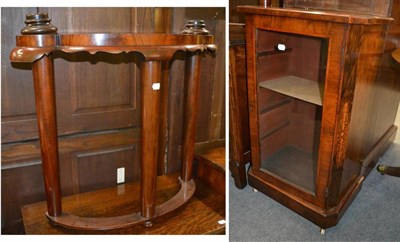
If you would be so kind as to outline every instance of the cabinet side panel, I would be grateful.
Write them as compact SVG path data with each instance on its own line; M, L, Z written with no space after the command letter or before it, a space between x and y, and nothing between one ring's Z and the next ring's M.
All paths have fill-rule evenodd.
M390 16L394 19L393 23L389 25L385 41L384 51L379 68L379 73L376 90L373 113L376 114L376 120L374 126L374 133L373 137L376 138L382 137L385 132L393 125L395 120L400 98L399 91L400 93L400 84L399 80L400 72L400 68L395 64L391 54L395 49L400 48L400 0L393 0L393 4Z
M357 80L354 97L350 123L349 136L344 164L344 170L341 181L340 188L340 196L343 197L350 184L360 173L363 159L365 158L379 140L388 130L394 121L394 117L379 115L376 110L377 106L382 105L382 101L381 90L386 88L386 84L380 83L378 76L379 67L381 62L384 45L384 35L386 30L386 26L365 26L358 56L355 75ZM385 122L387 125L388 119L392 119L391 124L377 132L377 126L381 126L380 122Z

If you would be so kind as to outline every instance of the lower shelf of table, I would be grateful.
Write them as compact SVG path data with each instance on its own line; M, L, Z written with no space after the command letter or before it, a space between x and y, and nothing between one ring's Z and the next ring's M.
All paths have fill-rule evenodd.
M225 219L225 200L224 196L218 194L201 182L196 180L196 191L194 196L189 200L187 204L172 212L159 218L154 219L152 227L146 228L142 225L131 226L126 228L104 231L83 231L67 229L51 225L49 221L46 217L46 203L42 202L28 205L22 207L22 215L26 233L29 234L95 234L99 233L114 234L220 234L225 232L225 226L218 223L218 221ZM139 211L140 207L140 187L139 183L128 183L111 188L74 195L63 198L63 209L64 211L77 216L94 217L104 217L119 216ZM179 191L180 185L178 182L178 172L171 175L161 176L157 178L157 204L163 203L172 197Z

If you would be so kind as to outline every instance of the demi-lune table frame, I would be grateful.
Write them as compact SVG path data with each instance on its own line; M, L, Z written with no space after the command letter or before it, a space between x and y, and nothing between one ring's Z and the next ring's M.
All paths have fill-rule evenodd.
M201 51L215 51L214 38L205 31L200 33L170 34L103 33L85 34L56 34L57 29L51 24L46 13L27 16L27 25L16 38L16 47L12 51L9 59L13 62L27 62L32 64L35 97L45 189L47 202L47 217L52 223L67 228L85 230L104 230L121 228L141 223L150 227L153 219L176 209L188 201L195 192L195 183L192 178L192 163L194 152L196 113L197 115L200 77ZM141 207L140 212L116 217L79 217L62 210L62 199L60 181L56 105L55 86L55 75L53 57L55 52L75 53L86 52L93 54L104 52L112 54L129 53L134 53L140 56L141 92L142 99L141 106L141 135L142 139L141 152ZM162 204L156 206L156 187L158 143L163 137L159 136L159 124L160 91L163 87L161 72L162 68L162 62L172 60L175 53L181 51L186 52L185 69L185 88L184 117L182 149L182 165L180 181L181 187L179 192L169 200ZM193 21L188 29L193 28Z

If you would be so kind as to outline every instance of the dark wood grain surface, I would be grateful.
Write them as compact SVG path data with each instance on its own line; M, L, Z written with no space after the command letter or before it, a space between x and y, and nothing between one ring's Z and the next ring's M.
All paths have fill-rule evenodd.
M377 94L384 87L388 90L394 83L378 81L380 64L384 58L385 34L393 19L375 15L329 11L308 11L304 9L284 9L243 6L238 9L246 13L246 41L248 90L252 167L249 173L249 184L265 193L323 228L335 226L360 189L365 175L362 171L363 159L375 160L386 150L393 137L393 115L397 110L398 101L396 97L390 101L380 101ZM310 115L302 114L302 109L297 104L292 111L295 115L288 120L281 118L283 112L270 113L274 118L265 116L277 107L279 99L265 97L270 92L259 90L258 81L294 74L313 81L324 81L318 85L323 91L322 110L308 111ZM307 184L308 188L303 191L293 184L298 175L288 178L286 173L279 172L285 179L269 173L261 170L261 161L278 151L287 144L289 139L294 144L300 144L303 151L316 149L317 167L314 171L315 180ZM258 56L256 52L272 50L277 43L292 44L290 38L300 38L290 51L280 54ZM383 109L387 116L378 115L379 111L375 107L388 102L391 107ZM297 124L291 132L284 132L284 122ZM315 139L310 144L303 139L311 136L307 130L315 132ZM321 125L305 120L314 119L319 122L318 113L322 116ZM307 192L312 186L315 181L315 193ZM311 53L320 50L320 56ZM274 66L266 71L264 66ZM270 105L264 103L270 98ZM284 98L279 106L284 106ZM291 135L300 139L292 139ZM295 64L289 61L295 59ZM274 33L269 35L267 31Z
M76 135L59 138L59 147L61 178L61 192L63 196L68 196L73 194L102 189L115 186L117 178L116 168L125 167L125 182L139 181L140 177L140 140L139 129L135 128L123 129L125 130L99 132L88 135ZM20 206L45 200L45 193L41 161L40 146L38 141L32 141L23 143L2 145L2 183L1 183L3 195L1 200L3 208L8 208L1 211L2 215L5 220L5 231L14 231L13 233L23 230L22 220Z
M225 219L225 208L224 197L198 181L196 181L196 191L195 195L186 206L170 214L166 217L161 217L156 220L151 228L146 228L141 225L129 227L124 229L107 231L107 233L118 234L223 234L225 230L225 225L220 225L217 221ZM128 183L111 188L62 198L65 205L65 210L76 215L97 217L112 216L116 216L138 211L140 200L139 195L140 187L138 183ZM45 216L46 207L44 202L24 206L22 209L25 229L27 234L94 234L103 232L90 232L70 230L53 226L49 222ZM169 199L178 191L179 187L178 179L179 173L166 176L161 176L157 178L157 205Z
M84 34L68 35L73 42L64 41L61 35L46 34L48 35L27 35L17 37L17 47L12 51L10 58L12 62L33 62L33 69L38 125L42 150L43 170L48 208L47 214L49 219L56 224L72 229L95 230L104 230L125 227L151 219L169 212L184 204L192 195L195 189L192 179L192 164L194 153L196 123L200 78L200 56L197 51L209 50L215 49L212 36L206 35L204 44L200 35L140 34ZM80 218L62 212L59 163L58 162L56 113L54 80L53 51L58 50L65 52L73 52L87 51L92 54L100 51L114 54L120 51L127 51L123 48L128 48L128 52L136 51L145 56L140 65L142 87L141 91L142 97L142 126L141 201L141 213L128 216L122 216L105 219ZM175 51L180 49L188 52L187 55L185 75L186 86L183 140L182 185L181 191L176 196L159 206L155 206L157 168L159 141L159 113L162 63L158 60L170 60ZM152 226L152 221L145 221L146 226ZM55 49L48 52L50 45ZM41 52L43 46L46 52Z
M185 86L186 86L184 95L184 116L183 131L182 154L182 165L181 176L183 180L187 181L191 180L193 168L192 162L194 157L195 140L196 130L196 120L199 101L200 73L201 63L201 55L188 53L185 69Z
M112 186L116 183L116 168L125 167L126 179L131 181L140 179L140 142L138 134L140 130L140 111L141 99L138 64L141 56L133 55L112 55L100 52L93 56L86 53L66 54L58 53L55 57L55 67L59 75L55 80L58 132L60 136L60 162L62 195L68 195ZM2 104L2 198L2 221L2 233L23 233L19 206L44 199L37 128L33 94L33 85L30 65L21 64L7 64L10 51L15 45L15 37L22 28L25 14L39 11L48 12L53 24L57 26L60 33L143 33L162 32L161 28L171 28L168 32L179 33L188 19L205 19L208 29L214 34L219 48L224 49L225 41L225 11L221 8L53 8L41 8L2 8L2 64ZM205 80L202 84L200 97L201 108L198 115L197 129L208 132L197 132L196 141L205 144L224 138L224 104L218 100L224 100L224 68L222 63L215 65L216 58L223 61L225 56L221 50L214 56L206 56L202 62L208 66L201 71L201 75ZM169 77L171 85L168 89L168 126L168 131L162 136L166 138L167 144L163 150L165 155L158 162L159 169L167 173L180 170L181 164L181 157L183 97L183 74L184 58L178 54L175 60L169 64L173 70L169 73L163 72L163 77ZM24 140L24 143L15 142Z
M50 216L57 216L62 213L61 202L61 193L59 171L59 157L58 150L57 129L54 79L53 56L49 55L33 63L32 70L33 74L36 106L36 110L38 115L38 125L41 147L41 152L43 172L44 182L46 192L48 212Z
M392 52L392 57L394 58L396 62L400 63L400 49L397 49Z
M267 14L272 16L291 17L301 19L305 19L325 21L330 21L340 23L364 24L369 25L380 24L384 24L388 22L391 18L383 16L375 16L367 14L352 13L323 11L314 11L306 9L295 9L273 8L266 8L258 6L238 6L238 11L243 12L255 14Z
M322 1L316 0L301 1L291 0L285 0L284 6L289 8L318 9L335 11L342 12L360 13L367 14L385 16L389 16L388 12L389 13L391 5L391 0L326 0Z
M195 158L197 161L197 178L203 181L210 187L216 191L220 194L224 195L226 194L225 189L225 144L223 143L218 146L214 148L208 149L202 152L196 152Z
M250 159L250 149L249 126L248 114L247 95L247 90L245 44L245 28L244 24L230 24L229 41L230 41L229 54L229 106L230 110L229 117L229 135L230 139L229 146L229 169L234 179L235 184L238 188L242 188L247 185L245 165Z
M141 156L142 154L141 171L141 214L143 217L150 218L154 216L155 212L156 181L157 171L158 152L159 128L159 117L158 119L160 100L160 90L154 89L152 85L156 84L163 85L161 82L161 62L157 61L153 61L149 62L141 62L141 83L142 105L141 109L142 113L142 130L141 128L142 145Z

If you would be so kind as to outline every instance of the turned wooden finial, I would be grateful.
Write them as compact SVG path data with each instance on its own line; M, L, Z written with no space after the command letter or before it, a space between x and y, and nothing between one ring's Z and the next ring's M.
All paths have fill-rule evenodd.
M47 13L36 13L34 14L28 14L27 13L25 22L26 26L21 30L21 34L24 35L46 34L53 34L57 33L57 27L53 26L50 22L51 22L51 19L49 18Z
M208 30L204 27L206 27L204 20L189 20L186 25L184 29L181 32L181 34L196 35L208 35L210 34Z

